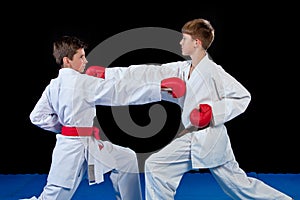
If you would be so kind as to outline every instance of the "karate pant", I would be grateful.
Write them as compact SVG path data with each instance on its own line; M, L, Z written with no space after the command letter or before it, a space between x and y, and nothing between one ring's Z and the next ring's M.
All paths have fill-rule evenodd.
M177 189L182 178L185 173L193 169L191 161L191 132L173 141L168 145L159 151L149 156L145 163L145 192L146 200L170 200L174 199ZM292 198L259 180L255 178L249 177L247 175L239 166L236 160L232 160L217 167L209 169L211 173L225 193L233 199L242 200L247 200L251 199L260 200L291 200ZM198 197L202 197L200 193Z
M137 158L135 152L128 148L125 148L117 145L113 145L112 151L110 153L111 157L116 160L117 167L111 170L110 178L112 182L115 192L117 200L142 200L142 196L139 173L128 173L131 172L139 172ZM67 188L47 183L39 197L37 198L34 196L29 199L32 200L71 200L74 194L83 178L85 178L87 173L87 162L85 161L82 165L80 172L76 180L73 188ZM101 194L93 194L100 197L98 198L101 199Z

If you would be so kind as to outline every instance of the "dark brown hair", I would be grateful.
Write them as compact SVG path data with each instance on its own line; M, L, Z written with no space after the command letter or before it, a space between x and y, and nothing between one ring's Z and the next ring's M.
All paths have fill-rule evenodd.
M72 60L74 55L76 54L78 49L85 48L83 49L87 48L88 45L87 44L76 37L72 36L64 36L62 37L53 43L53 55L58 65L61 66L63 65L63 58L66 57L67 57Z

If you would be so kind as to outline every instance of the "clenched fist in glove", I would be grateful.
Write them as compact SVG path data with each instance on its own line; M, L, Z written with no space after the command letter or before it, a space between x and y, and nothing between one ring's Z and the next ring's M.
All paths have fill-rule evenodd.
M212 118L212 110L210 105L206 104L199 104L199 108L194 108L190 114L190 120L193 125L197 127L202 128L206 127L210 122Z
M104 80L105 76L105 70L106 68L102 66L91 66L86 70L85 74L96 77L101 78L103 78Z
M162 80L161 83L161 88L163 91L167 91L175 98L179 98L185 95L186 90L186 86L185 82L181 79L176 77L170 77L172 78L167 78Z

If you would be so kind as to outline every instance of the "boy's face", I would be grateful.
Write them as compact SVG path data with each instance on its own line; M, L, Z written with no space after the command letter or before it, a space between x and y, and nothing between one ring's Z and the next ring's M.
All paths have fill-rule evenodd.
M188 56L192 55L195 50L194 45L196 40L192 39L191 35L183 33L182 36L182 38L180 42L182 53L182 55L187 56Z
M81 73L83 73L85 69L86 65L88 62L85 56L85 51L82 47L81 49L78 49L76 55L75 53L72 60L69 60L69 64L71 68Z

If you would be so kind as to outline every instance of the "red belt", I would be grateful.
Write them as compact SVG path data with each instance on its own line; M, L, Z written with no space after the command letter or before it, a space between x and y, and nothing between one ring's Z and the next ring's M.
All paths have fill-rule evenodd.
M96 127L69 127L63 126L61 132L62 135L67 136L92 136L96 138L94 139L100 140L100 138L99 129Z

